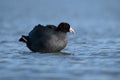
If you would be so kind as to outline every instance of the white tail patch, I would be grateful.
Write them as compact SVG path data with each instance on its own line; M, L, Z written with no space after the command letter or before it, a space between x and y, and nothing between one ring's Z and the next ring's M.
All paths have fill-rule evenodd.
M23 37L22 37L25 42L27 42L27 39Z

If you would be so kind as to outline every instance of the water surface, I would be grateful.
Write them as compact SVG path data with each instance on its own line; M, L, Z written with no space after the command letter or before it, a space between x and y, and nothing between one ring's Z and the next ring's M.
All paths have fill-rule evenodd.
M0 80L68 80L119 80L120 78L120 11L119 0L82 0L72 0L74 1L66 0L50 0L52 1L46 0L33 0L35 1L29 0L30 1L24 0L14 0L10 1L6 0L1 0L0 3L0 59ZM65 49L61 53L50 53L44 54L31 52L23 43L18 42L18 40L22 34L26 35L36 25L40 23L44 25L51 24L57 25L61 22L66 22L70 23L77 33L73 35L69 33L68 36L69 42Z

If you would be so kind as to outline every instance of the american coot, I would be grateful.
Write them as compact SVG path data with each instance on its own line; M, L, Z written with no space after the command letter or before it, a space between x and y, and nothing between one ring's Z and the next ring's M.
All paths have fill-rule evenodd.
M22 35L22 37L18 40L25 43L26 43L27 46L31 51L36 52L57 52L65 48L65 47L67 43L67 38L66 33L69 32L74 33L74 31L70 26L68 23L65 23L63 22L59 24L58 27L54 26L55 25L50 25L44 26L39 24L33 28L33 30L28 34L30 35L26 36Z

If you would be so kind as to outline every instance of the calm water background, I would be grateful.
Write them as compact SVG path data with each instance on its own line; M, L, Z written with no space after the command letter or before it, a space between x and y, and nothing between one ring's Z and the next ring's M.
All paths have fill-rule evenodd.
M120 0L0 0L0 80L120 80ZM27 34L36 25L40 23L44 25L51 24L57 25L61 22L66 22L70 23L73 28L76 30L76 35L68 34L69 41L67 47L61 52L65 53L69 53L72 55L55 54L57 53L47 54L33 53L27 48L26 48L25 44L18 42L18 40L22 34Z

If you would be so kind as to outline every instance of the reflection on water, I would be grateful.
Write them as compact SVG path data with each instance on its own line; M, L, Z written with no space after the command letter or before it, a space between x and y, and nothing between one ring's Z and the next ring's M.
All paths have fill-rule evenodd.
M119 15L120 11L120 7L119 5L120 1L116 0L90 0L78 0L74 1L64 0L56 1L58 0L37 0L33 1L31 0L27 1L25 0L19 1L21 0L15 0L11 1L1 0L0 3L0 45L0 80L56 80L110 80L119 80L120 78L120 37L119 39L120 33L119 29L120 25L120 17ZM27 34L33 27L35 25L40 23L44 25L49 24L53 24L57 25L64 21L70 23L72 27L76 30L76 34L72 35L68 33L68 39L69 39L67 47L62 51L58 53L45 53L47 54L39 53L35 53L30 51L23 43L19 43L18 40L21 34Z

